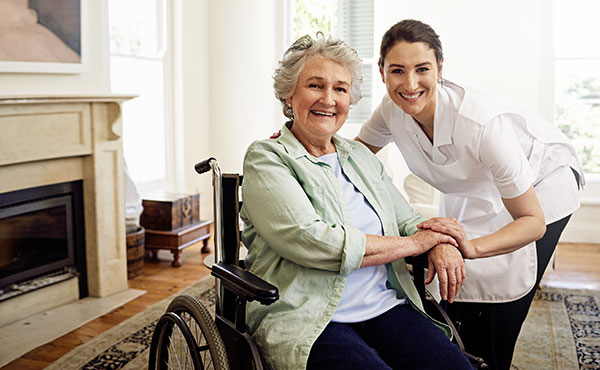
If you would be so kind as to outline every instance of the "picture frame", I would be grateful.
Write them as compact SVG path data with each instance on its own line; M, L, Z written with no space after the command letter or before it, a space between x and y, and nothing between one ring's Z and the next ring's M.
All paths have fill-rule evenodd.
M50 1L40 0L21 0L4 1L0 0L0 24L6 25L0 28L0 73L26 73L73 74L82 73L87 70L88 47L87 42L87 15L86 6L87 0L54 0Z

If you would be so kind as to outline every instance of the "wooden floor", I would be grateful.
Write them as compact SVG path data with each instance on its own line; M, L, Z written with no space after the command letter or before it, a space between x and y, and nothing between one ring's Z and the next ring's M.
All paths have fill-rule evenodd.
M68 352L128 318L143 311L152 305L169 296L209 274L209 270L203 265L203 258L208 255L201 253L202 242L183 250L181 256L183 264L177 268L171 267L171 254L167 251L159 251L158 261L145 260L144 273L136 278L129 280L129 288L145 290L148 292L136 299L97 319L47 344L33 350L3 367L2 370L15 369L23 370L32 369L42 369Z
M68 352L128 318L144 310L160 300L173 294L184 287L207 275L210 271L201 263L206 255L200 254L201 244L184 249L182 256L183 265L177 269L170 266L170 254L164 250L160 252L158 261L145 261L144 274L128 281L130 288L147 290L146 294L103 316L61 337L26 354L1 369L42 369ZM578 244L564 243L559 245L557 257L554 271L548 271L542 281L542 285L576 289L593 289L600 290L600 244Z
M554 271L548 270L541 281L541 286L549 286L561 288L578 289L585 289L600 290L600 244L590 244L560 243L558 247Z

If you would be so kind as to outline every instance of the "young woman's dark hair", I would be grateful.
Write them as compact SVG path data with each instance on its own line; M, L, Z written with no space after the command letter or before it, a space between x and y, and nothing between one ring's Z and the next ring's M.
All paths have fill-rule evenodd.
M422 42L428 44L435 54L438 66L440 66L443 56L442 46L439 37L433 29L428 25L417 20L407 19L397 23L388 30L384 35L381 42L379 63L380 67L384 67L384 60L387 54L393 46L399 42L404 41L411 43Z

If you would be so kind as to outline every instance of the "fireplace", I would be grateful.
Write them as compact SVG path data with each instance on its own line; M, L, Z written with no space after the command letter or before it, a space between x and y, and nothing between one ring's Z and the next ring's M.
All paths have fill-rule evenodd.
M0 194L0 301L78 276L79 297L82 298L88 295L85 255L82 188L82 180L32 188Z
M121 104L131 96L0 96L0 195L28 194L32 190L56 185L59 189L69 182L81 190L60 190L58 194L25 196L36 200L32 202L8 200L14 207L2 207L4 213L0 218L6 222L20 224L25 218L42 224L35 231L47 231L40 238L50 242L47 248L34 253L51 254L53 261L49 265L52 271L38 270L37 258L14 250L32 245L27 227L20 234L25 240L12 245L9 256L0 247L1 273L2 285L19 285L21 281L48 280L52 284L0 302L0 326L70 303L85 295L102 298L128 290L125 233L124 177L121 132ZM62 278L70 274L76 277L56 283L57 277L45 278L57 274ZM26 265L25 258L35 262ZM66 250L53 253L66 245Z

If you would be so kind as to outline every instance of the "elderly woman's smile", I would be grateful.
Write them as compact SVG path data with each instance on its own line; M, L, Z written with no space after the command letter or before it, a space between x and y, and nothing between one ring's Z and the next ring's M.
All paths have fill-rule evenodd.
M347 118L351 97L350 92L352 80L351 72L343 65L330 59L312 56L307 59L303 69L299 76L297 85L293 95L285 101L293 109L294 121L292 131L299 141L305 144L309 143L313 146L330 146L332 137L339 129Z
M325 112L323 111L311 110L311 113L324 116L329 116L331 117L335 115L335 113Z

